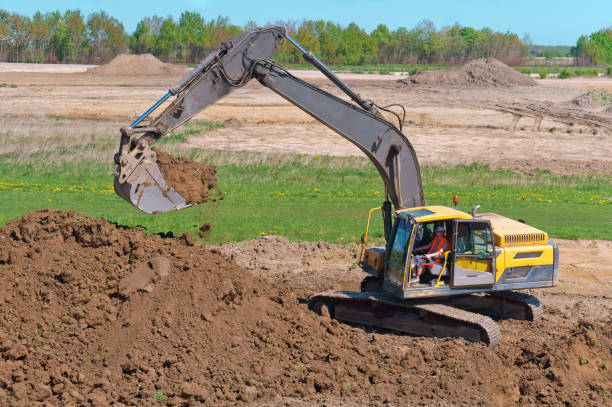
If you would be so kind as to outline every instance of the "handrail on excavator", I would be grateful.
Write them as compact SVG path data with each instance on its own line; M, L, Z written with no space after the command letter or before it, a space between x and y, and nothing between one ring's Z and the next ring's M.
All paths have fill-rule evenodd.
M359 258L359 262L363 262L363 256L365 252L365 246L367 242L367 239L369 230L369 226L371 218L372 213L378 210L382 210L382 207L377 207L370 209L368 213L368 219L367 221L365 234L362 237L361 246L361 250Z

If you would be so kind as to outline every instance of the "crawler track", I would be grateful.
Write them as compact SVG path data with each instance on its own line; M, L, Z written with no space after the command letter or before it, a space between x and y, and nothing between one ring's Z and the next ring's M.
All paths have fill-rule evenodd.
M320 314L327 315L337 320L407 333L420 336L447 337L461 337L474 342L482 341L490 346L496 345L501 337L501 331L497 323L487 316L439 303L407 303L398 301L388 294L381 292L368 292L362 293L343 291L327 291L316 295L311 298L309 305L310 309Z
M536 321L542 316L544 311L541 303L535 296L521 292L513 291L504 291L502 292L497 292L489 293L490 296L499 298L505 300L508 304L512 304L516 307L521 307L523 310L523 318L516 315L511 315L512 318L518 319L522 319L529 321Z
M491 292L484 295L462 295L409 302L402 302L384 291L354 292L333 290L317 294L310 299L309 308L320 314L324 314L341 321L398 331L421 336L448 337L462 337L470 341L482 341L491 346L496 345L501 337L501 331L498 325L492 318L502 319L508 318L531 321L535 321L543 315L543 307L537 298L529 294L511 291ZM374 279L368 283L375 284Z

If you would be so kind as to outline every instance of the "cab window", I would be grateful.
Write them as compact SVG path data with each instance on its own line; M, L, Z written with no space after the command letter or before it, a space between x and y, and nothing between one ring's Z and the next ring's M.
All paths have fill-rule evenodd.
M493 252L493 241L490 228L484 223L458 223L457 240L457 254L470 254L479 255Z
M405 219L399 219L388 262L388 274L391 280L401 283L403 276L405 260L406 260L407 248L412 230L412 224Z

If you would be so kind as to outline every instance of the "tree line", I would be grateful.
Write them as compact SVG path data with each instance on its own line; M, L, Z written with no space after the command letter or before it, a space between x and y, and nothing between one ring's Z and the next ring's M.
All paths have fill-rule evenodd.
M198 61L219 45L222 41L239 33L257 27L253 21L243 26L232 24L227 17L219 17L208 20L197 12L184 11L179 18L154 16L142 18L131 35L127 34L122 23L102 10L85 16L80 10L55 11L46 13L38 11L31 17L0 9L0 61L19 62L85 63L105 63L121 52L150 53L165 61L191 63ZM306 48L312 51L328 64L404 64L411 63L460 64L470 59L482 57L493 57L510 64L524 63L528 50L526 43L515 34L495 32L488 28L478 29L457 24L437 29L431 21L422 21L411 29L402 27L392 30L382 23L370 33L354 23L343 26L330 21L306 21L300 23L281 21L274 23L283 26ZM284 40L279 46L275 60L286 63L302 63L302 56Z
M588 36L580 36L575 47L572 48L571 53L575 57L577 62L581 65L587 65L591 64L598 65L612 65L612 27L598 31Z

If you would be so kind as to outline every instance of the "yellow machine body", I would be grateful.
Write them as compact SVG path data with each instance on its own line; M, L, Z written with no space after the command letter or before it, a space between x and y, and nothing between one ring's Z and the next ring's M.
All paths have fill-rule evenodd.
M556 284L556 271L558 267L555 263L556 254L554 245L549 242L547 233L527 224L494 213L485 213L474 216L468 213L452 208L441 206L423 206L396 211L396 216L409 214L417 225L438 222L451 226L455 220L490 221L494 244L495 261L480 259L476 256L470 257L456 257L453 263L451 255L446 268L451 274L454 268L472 270L484 273L492 273L495 266L494 274L489 287L498 285L498 289L513 289L512 284L516 282L516 288L529 288L527 282L538 287L537 281L550 279L550 286ZM384 277L386 256L385 248L379 247L366 248L368 227L365 236L360 264L364 270L377 277ZM410 289L413 284L407 282L406 274L410 273L410 263L407 259L403 277L393 274L392 279L405 291ZM443 285L447 288L453 288L453 278L450 278L446 285L440 277L436 286ZM452 246L453 235L447 237ZM534 273L539 273L534 283ZM488 291L484 285L482 291ZM408 244L406 251L412 245ZM448 254L452 253L450 247Z

